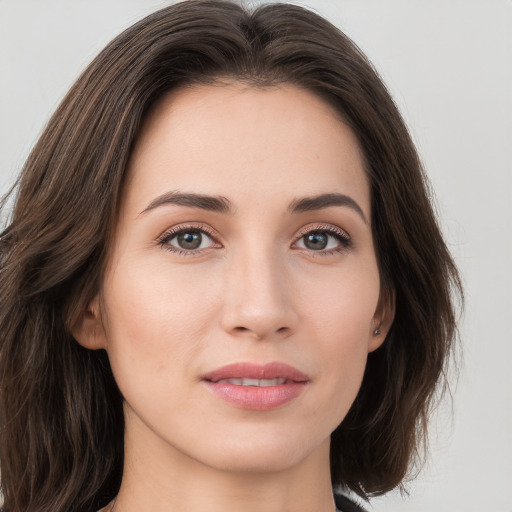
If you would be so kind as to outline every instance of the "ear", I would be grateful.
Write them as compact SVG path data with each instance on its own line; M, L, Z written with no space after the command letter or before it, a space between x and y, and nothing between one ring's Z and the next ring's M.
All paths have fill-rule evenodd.
M87 307L85 311L81 312L77 320L71 329L71 332L76 341L85 348L92 350L105 349L107 345L105 331L100 312L99 302L99 298L97 295Z
M395 310L396 298L394 290L381 290L381 292L375 313L373 318L368 347L368 352L372 352L381 346L385 340L394 320L395 314Z

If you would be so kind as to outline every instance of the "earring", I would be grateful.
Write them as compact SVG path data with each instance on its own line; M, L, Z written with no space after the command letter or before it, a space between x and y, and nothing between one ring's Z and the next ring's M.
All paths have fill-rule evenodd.
M378 328L377 327L374 331L374 335L377 336L379 336L381 333L380 329Z

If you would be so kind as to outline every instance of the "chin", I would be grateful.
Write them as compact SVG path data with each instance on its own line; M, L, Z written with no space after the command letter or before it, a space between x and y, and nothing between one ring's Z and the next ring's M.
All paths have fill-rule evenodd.
M300 436L294 436L284 431L273 435L247 435L242 438L232 438L227 442L212 442L201 455L202 463L219 470L243 473L277 472L286 470L298 465L316 453L324 450L328 453L330 442L330 435L327 439L319 440L304 439Z
M255 453L249 449L247 452L238 452L231 454L224 454L218 457L213 457L210 466L222 471L237 473L259 473L280 472L291 468L299 464L305 457L295 451L294 455L284 455L280 450L276 449L271 454L268 450L264 453Z

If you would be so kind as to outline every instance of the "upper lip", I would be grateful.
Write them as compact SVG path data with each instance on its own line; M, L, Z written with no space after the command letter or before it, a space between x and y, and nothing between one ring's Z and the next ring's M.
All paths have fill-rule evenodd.
M258 364L247 362L238 362L221 367L206 374L201 378L206 381L217 382L221 380L239 378L262 379L267 379L284 378L291 381L300 382L305 382L309 380L308 376L294 367L282 362L272 362L264 364Z

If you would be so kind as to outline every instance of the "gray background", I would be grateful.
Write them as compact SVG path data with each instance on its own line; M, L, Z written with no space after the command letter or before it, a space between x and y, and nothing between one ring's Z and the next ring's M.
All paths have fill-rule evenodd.
M451 250L462 272L466 288L467 306L461 327L464 359L458 384L453 387L454 402L445 402L433 424L431 456L419 478L409 486L410 496L403 498L397 492L372 501L372 510L384 512L451 512L512 511L511 487L512 477L512 291L512 30L512 1L506 0L309 0L302 3L318 11L343 29L365 51L383 76L409 125L421 153L436 192L441 222ZM5 193L53 109L85 65L113 36L144 15L169 2L145 0L0 0L0 193Z

